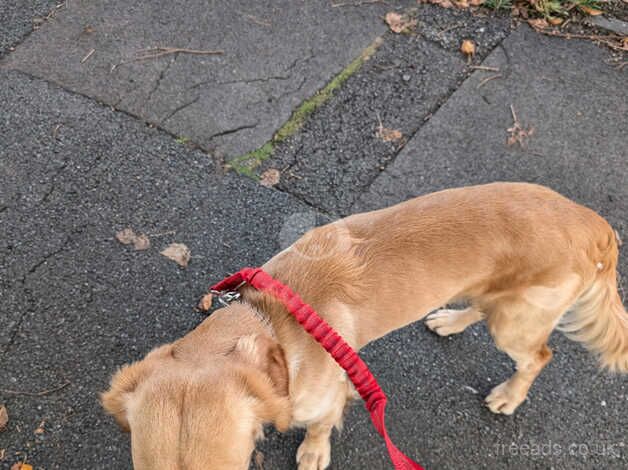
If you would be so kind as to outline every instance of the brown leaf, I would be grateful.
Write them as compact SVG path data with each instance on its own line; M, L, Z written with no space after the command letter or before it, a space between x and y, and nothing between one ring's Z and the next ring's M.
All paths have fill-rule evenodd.
M455 7L461 9L468 8L471 6L475 7L484 4L486 0L419 0L419 3L427 3L437 5L443 8L450 8Z
M126 228L116 233L115 238L121 243L125 245L133 244L135 250L147 250L150 246L150 241L148 237L144 234L137 234L130 228Z
M9 419L8 413L6 408L5 405L0 405L0 432L4 431L8 423Z
M451 8L455 5L449 0L422 0L421 4L422 3L428 3L432 4L437 5L443 8Z
M123 244L127 245L133 243L134 240L136 236L135 232L131 229L127 228L117 232L115 236L118 241Z
M34 434L39 435L44 433L45 431L46 430L44 428L46 420L42 420L39 425L34 431Z
M202 297L197 306L198 310L205 312L209 311L211 308L213 299L213 295L210 293L208 293Z
M401 33L410 29L417 25L417 20L411 18L407 15L403 15L393 12L388 12L385 17L385 21L388 25L391 31L395 33Z
M260 178L260 185L267 187L273 187L279 183L281 174L279 170L272 168L263 172Z
M584 5L579 5L579 9L588 15L593 16L597 16L603 14L603 11Z
M472 56L475 54L476 50L475 44L471 40L465 39L462 43L460 49L460 51L464 54L468 56Z
M562 18L554 17L548 17L547 20L551 25L556 26L557 26L563 23L563 19Z
M382 141L387 142L396 141L402 138L403 134L398 130L386 128L380 125L377 131L377 137L381 139Z
M136 237L136 238L133 243L134 247L134 249L139 251L148 249L150 246L150 242L149 238L145 235L141 234Z
M183 267L187 267L191 257L191 253L189 249L185 244L177 243L172 243L162 251L159 253L164 256L174 261Z
M12 465L11 470L33 470L33 467L29 464L27 464L22 462L18 462Z
M528 22L534 29L544 29L549 27L549 24L547 20L543 18L536 18L534 19L529 19Z

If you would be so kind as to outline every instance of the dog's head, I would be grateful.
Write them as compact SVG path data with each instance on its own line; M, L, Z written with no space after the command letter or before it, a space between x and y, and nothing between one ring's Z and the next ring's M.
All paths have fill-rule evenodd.
M256 440L262 436L262 428L265 423L273 423L280 431L286 429L291 422L287 369L282 348L261 325L247 305L235 304L217 311L189 334L174 343L162 346L152 351L142 360L123 367L113 376L110 389L102 394L102 403L107 412L113 415L123 430L130 431L134 468L139 469L189 470L214 469L247 469Z

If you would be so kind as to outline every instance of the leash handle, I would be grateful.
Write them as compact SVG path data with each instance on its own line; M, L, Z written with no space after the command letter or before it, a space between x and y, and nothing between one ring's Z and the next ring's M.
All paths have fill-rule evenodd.
M355 351L336 331L293 291L287 286L272 277L261 268L253 268L247 267L211 287L214 291L226 291L234 289L244 281L256 289L270 294L282 303L298 322L334 359L346 372L349 378L364 401L374 426L378 432L384 439L395 470L424 470L421 466L402 453L394 444L388 435L385 424L385 409L387 401L387 397L366 364Z

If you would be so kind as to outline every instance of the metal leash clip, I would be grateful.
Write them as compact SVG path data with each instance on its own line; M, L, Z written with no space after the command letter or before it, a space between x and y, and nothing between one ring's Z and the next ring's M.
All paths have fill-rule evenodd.
M231 303L241 298L241 294L236 291L246 283L246 281L243 281L232 290L224 291L211 290L210 293L216 296L217 299L220 304L225 307Z

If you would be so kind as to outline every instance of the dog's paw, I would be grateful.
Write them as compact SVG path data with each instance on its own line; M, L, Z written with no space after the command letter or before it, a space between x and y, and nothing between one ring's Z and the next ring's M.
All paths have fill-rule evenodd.
M298 465L298 470L324 470L329 466L331 457L331 445L328 439L323 442L319 441L309 440L306 438L301 444L298 449L296 458Z
M507 381L493 388L489 395L486 397L485 401L488 407L493 413L500 414L511 415L515 410L526 398L526 393L522 394L515 390L514 391L509 381Z
M467 324L461 320L461 310L454 310L442 309L427 316L425 323L430 330L441 336L446 336L462 332L466 328Z

